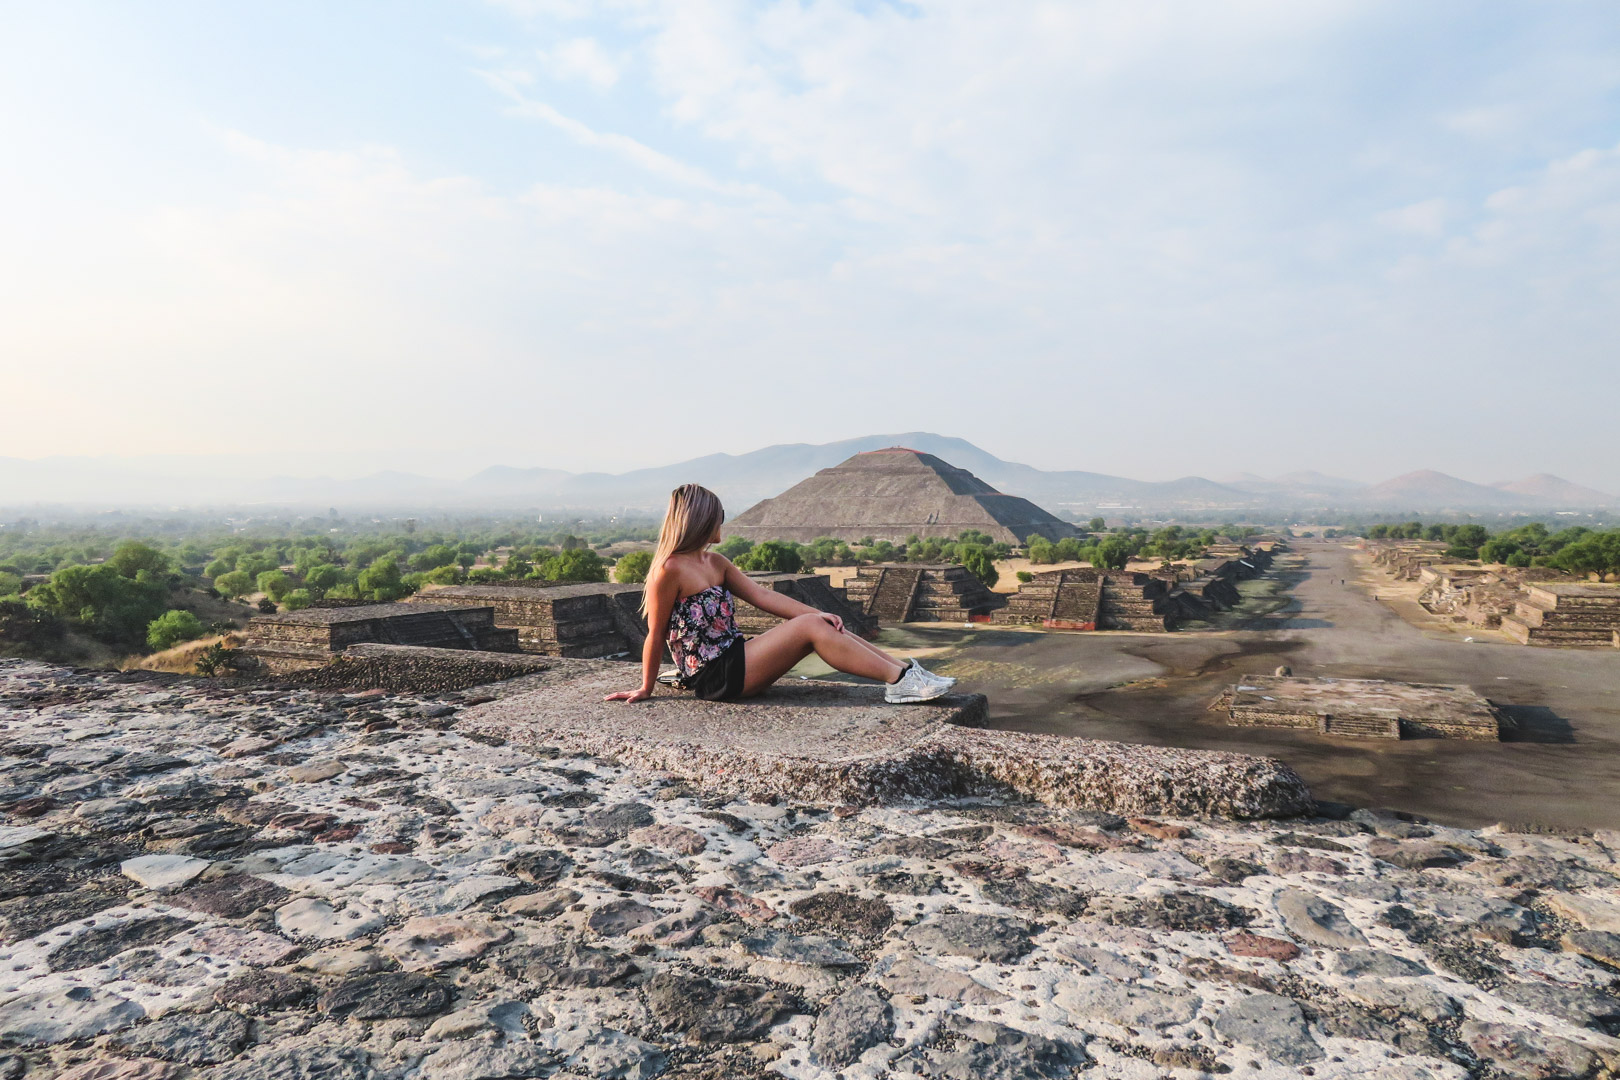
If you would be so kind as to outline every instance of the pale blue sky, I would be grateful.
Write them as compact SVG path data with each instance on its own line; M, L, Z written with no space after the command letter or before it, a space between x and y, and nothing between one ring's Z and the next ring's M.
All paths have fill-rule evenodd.
M1546 470L1610 491L1620 489L1620 317L1620 21L1611 2L884 3L510 0L502 3L0 3L0 361L8 400L0 419L0 455L229 453L278 444L314 451L324 472L360 473L384 464L449 474L491 463L616 469L762 445L923 428L961 436L1011 460L1152 478L1311 469L1372 480L1424 466L1487 482Z

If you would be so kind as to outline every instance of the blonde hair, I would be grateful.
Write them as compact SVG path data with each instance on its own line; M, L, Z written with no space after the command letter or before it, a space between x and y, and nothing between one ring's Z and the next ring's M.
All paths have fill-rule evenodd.
M721 500L710 490L697 484L685 484L672 491L658 542L648 572L649 578L673 555L700 551L709 544L724 520L725 514ZM647 610L648 593L644 590L641 609L644 616Z

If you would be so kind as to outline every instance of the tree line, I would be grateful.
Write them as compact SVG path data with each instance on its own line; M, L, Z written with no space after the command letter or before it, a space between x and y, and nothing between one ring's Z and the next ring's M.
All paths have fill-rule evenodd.
M1369 539L1413 539L1447 543L1445 554L1452 558L1519 567L1549 567L1577 574L1620 575L1620 529L1601 530L1575 524L1555 531L1542 522L1532 522L1494 531L1478 523L1425 525L1419 520L1396 523L1377 523L1367 528L1366 534Z

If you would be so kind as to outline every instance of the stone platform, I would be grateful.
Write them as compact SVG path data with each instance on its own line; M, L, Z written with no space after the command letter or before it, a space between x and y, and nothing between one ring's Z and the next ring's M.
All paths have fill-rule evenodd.
M1246 675L1218 698L1215 707L1227 713L1231 725L1300 728L1331 736L1398 739L1422 737L1499 741L1504 718L1492 703L1466 686L1406 683L1385 680Z
M463 733L615 759L638 769L658 771L713 787L811 801L862 805L979 794L1012 793L1055 806L1133 813L1215 814L1246 818L1282 816L1309 811L1313 803L1301 779L1278 760L1245 755L1148 747L1062 737L981 730L988 704L982 695L952 695L926 705L885 705L880 687L823 681L785 681L761 697L740 703L701 702L682 692L661 688L653 700L633 705L602 701L605 694L632 686L628 671L583 670L571 681L560 666L547 672L543 687L520 689L527 679L509 683L500 699L465 710L456 728Z

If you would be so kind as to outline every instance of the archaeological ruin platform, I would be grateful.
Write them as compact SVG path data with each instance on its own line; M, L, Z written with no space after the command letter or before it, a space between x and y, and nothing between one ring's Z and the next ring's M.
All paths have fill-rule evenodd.
M380 603L348 606L320 607L255 616L249 621L243 651L264 673L276 675L319 668L352 646L372 643L442 649L509 652L518 650L517 632L496 626L491 607L463 607L445 604L413 604Z
M526 746L608 757L641 769L665 772L706 786L817 802L860 805L983 794L1014 794L1052 805L1127 813L1214 814L1247 818L1290 815L1308 810L1313 803L1303 783L1288 767L1273 759L1230 753L1158 748L1045 735L983 730L988 704L982 695L952 695L924 705L887 705L880 686L809 680L784 681L759 698L733 703L706 702L662 687L652 700L632 705L602 700L607 693L632 687L631 673L590 667L569 680L565 661L559 661L532 690L524 678L504 685L499 699L464 710L456 730Z
M1499 741L1504 719L1493 703L1466 686L1406 683L1383 680L1244 675L1218 699L1214 707L1226 713L1232 726L1282 727L1309 730L1321 735L1393 739L1428 737Z

